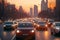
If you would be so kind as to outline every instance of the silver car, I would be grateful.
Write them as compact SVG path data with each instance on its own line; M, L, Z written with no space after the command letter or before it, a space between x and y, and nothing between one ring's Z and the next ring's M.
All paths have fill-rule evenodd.
M51 34L53 35L55 35L58 36L56 35L60 36L60 22L54 22L51 28Z

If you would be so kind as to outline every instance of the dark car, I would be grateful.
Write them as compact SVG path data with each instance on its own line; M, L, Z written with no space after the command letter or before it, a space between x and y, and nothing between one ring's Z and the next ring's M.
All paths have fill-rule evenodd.
M7 21L3 23L4 30L11 30L16 28L17 27L15 23L16 22L11 21Z
M47 26L48 26L46 22L45 21L41 21L37 23L36 30L40 31L40 30L44 31L43 30L47 31Z

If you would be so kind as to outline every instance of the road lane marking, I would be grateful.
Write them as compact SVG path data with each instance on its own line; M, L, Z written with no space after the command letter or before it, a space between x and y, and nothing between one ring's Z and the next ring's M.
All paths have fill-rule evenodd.
M15 38L16 34L12 37L12 39L10 40L13 40Z

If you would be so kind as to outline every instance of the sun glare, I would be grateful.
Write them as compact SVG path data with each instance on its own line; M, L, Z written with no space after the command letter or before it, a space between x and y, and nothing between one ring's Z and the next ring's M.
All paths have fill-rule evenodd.
M29 12L30 8L32 7L33 9L34 5L37 5L38 7L38 11L41 11L41 0L7 0L7 2L9 2L11 4L15 4L17 9L19 9L19 6L22 5L24 10L28 12ZM52 9L55 7L55 1L53 0L48 0L48 7ZM46 0L45 1L46 3Z

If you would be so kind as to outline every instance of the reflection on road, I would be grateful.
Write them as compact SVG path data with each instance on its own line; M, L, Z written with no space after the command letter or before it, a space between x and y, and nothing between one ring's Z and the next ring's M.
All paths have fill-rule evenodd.
M11 40L12 38L15 34L15 30L13 31L4 31L3 34L3 40Z
M60 38L52 36L50 33L49 29L48 31L36 31L35 34L35 40L60 40ZM15 31L17 30L9 31L5 31L4 32L3 27L0 23L0 40L11 40L15 34ZM14 40L15 40L15 39L14 38Z
M36 31L36 40L60 40L60 38L57 38L51 35L50 32L51 31Z
M60 38L56 38L53 40L60 40Z

